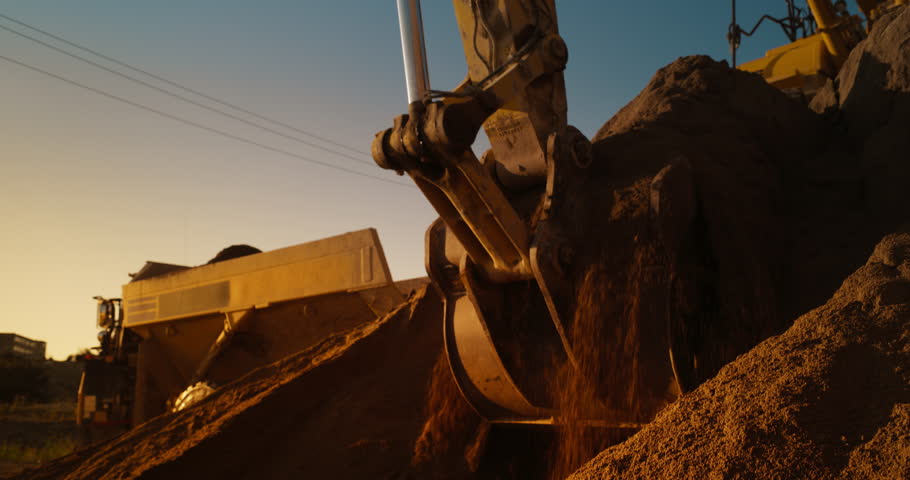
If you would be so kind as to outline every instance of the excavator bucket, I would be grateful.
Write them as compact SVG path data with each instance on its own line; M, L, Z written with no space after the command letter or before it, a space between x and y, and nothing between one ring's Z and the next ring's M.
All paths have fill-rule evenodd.
M275 361L316 343L329 335L372 320L387 313L405 300L400 286L412 287L424 281L407 281L399 285L393 283L376 230L367 229L268 252L252 254L192 268L149 262L123 289L123 328L141 336L138 349L132 424L136 425L171 408L186 406L187 402L256 368Z

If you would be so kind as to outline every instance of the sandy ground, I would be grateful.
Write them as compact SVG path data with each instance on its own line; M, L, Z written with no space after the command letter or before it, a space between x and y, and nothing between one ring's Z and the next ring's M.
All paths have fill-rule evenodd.
M910 431L907 418L910 396L910 276L910 210L906 185L910 182L910 138L910 61L905 48L910 39L910 8L881 20L867 40L853 51L835 83L831 81L811 104L823 122L820 138L829 142L820 157L794 163L788 183L798 185L791 197L791 238L789 308L798 313L809 302L814 302L863 253L868 259L831 294L824 305L801 316L785 333L767 340L722 369L718 375L667 409L648 427L624 443L608 449L574 475L575 479L604 478L910 478ZM869 240L890 232L904 232L886 236L876 247Z
M910 297L910 232L886 236L865 265L849 277L828 303L799 318L785 333L765 341L724 368L712 379L662 412L654 422L625 443L606 450L570 478L577 480L608 478L625 479L678 478L772 479L781 478L827 479L844 478L910 478Z

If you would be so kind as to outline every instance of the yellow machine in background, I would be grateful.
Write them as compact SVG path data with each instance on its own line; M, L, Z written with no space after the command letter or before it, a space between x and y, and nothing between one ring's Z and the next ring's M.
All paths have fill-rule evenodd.
M418 281L393 282L376 230L368 229L267 252L245 247L242 252L218 256L210 263L193 268L149 261L123 288L122 299L95 298L99 301L98 325L101 329L99 353L87 359L78 397L78 423L122 428L137 425L169 409L180 410L200 400L218 386L225 384L252 370L313 345L328 336L382 316L404 301L403 290L425 283Z
M788 15L780 19L765 14L748 32L736 24L736 4L734 0L732 6L733 18L727 35L734 67L736 65L736 53L743 35L750 37L765 20L777 23L788 37L791 43L772 49L764 57L737 66L742 70L761 74L770 84L785 91L810 97L826 83L827 79L835 77L852 49L863 39L878 17L893 8L906 4L908 0L857 0L858 5L866 20L864 28L862 17L848 14L846 3L842 0L833 3L829 0L806 0L812 14L794 6L794 0L787 0Z

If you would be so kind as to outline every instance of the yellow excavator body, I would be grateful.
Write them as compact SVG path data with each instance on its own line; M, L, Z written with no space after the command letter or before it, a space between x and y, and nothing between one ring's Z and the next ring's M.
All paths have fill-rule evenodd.
M739 65L740 70L761 74L768 83L784 91L811 97L824 85L827 80L835 77L846 60L851 50L861 41L877 19L890 10L907 4L908 0L859 0L857 3L866 20L865 30L863 26L863 19L855 15L847 15L845 10L839 13L831 0L806 0L817 28L817 32L806 37L768 51L764 57Z
M816 34L792 43L778 47L767 52L764 57L739 65L739 69L750 72L761 74L768 83L782 90L789 91L796 90L808 93L814 92L824 84L831 72L837 72L837 67L833 58L828 51L822 34Z

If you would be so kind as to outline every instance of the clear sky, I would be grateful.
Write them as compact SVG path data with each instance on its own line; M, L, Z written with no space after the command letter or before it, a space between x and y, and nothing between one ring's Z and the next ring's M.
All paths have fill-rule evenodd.
M353 154L360 162L334 155L221 116L128 81L9 32L0 29L0 55L144 105L287 152L380 177L384 181L353 175L211 133L80 88L0 59L0 300L3 306L0 330L48 341L48 354L58 359L96 343L93 295L120 296L120 286L148 260L198 266L228 244L245 243L269 250L371 226L377 227L395 278L423 276L423 231L436 216L416 189L387 182L409 182L375 166L367 153ZM0 13L223 100L368 153L373 133L391 126L392 117L407 110L394 0L302 0L166 0L125 2L121 0L1 0ZM570 122L589 135L643 88L656 70L682 55L704 54L727 59L725 34L730 18L730 2L696 0L636 2L562 0L557 5L560 29L571 51L566 76ZM466 71L450 1L423 1L431 83L437 90L455 87ZM744 40L739 59L753 59L786 38L771 24L758 36ZM739 2L738 19L747 28L765 12L782 16L786 2ZM0 24L84 56L88 55L0 17Z

